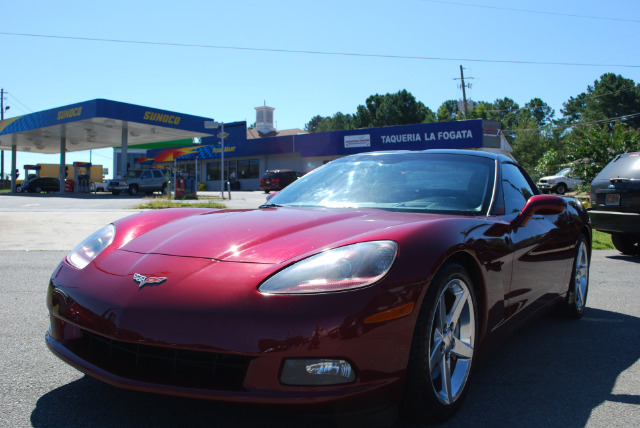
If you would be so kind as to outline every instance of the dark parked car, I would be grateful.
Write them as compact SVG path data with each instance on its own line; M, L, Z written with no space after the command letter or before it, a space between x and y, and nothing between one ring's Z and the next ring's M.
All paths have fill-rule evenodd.
M301 173L291 170L268 170L260 180L260 189L268 193L271 191L277 191L281 190L302 176Z
M40 193L41 192L60 192L60 182L58 178L52 177L35 177L37 178L32 178L23 182L17 189L18 192Z
M367 152L334 160L292 183L256 210L223 210L184 208L147 211L116 221L93 234L71 251L55 270L48 285L47 302L51 321L45 342L56 356L87 374L121 388L213 400L315 408L323 412L365 404L374 408L404 400L403 408L421 420L434 422L451 416L463 401L480 352L490 349L527 320L556 306L573 318L581 317L586 307L591 249L591 229L585 208L574 199L542 194L521 167L505 156L473 151Z
M614 245L622 254L640 254L640 152L619 154L598 174L592 182L590 191L591 207L589 214L594 229L610 233Z

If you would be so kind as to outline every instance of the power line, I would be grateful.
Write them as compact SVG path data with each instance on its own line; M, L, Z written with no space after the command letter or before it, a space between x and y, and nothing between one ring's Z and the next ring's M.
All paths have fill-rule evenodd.
M597 120L586 122L579 122L568 124L560 125L556 124L555 127L558 128L569 128L573 127L586 126L603 123L608 123L616 121L624 121L640 116L640 113L633 113L635 114L622 115L622 116ZM540 128L527 128L525 129L516 129L502 130L502 132L507 133L515 133L529 131L540 131Z
M627 91L631 91L636 89L634 86L629 88L624 88L619 90L598 94L590 93L592 94L586 94L584 99L591 98L597 98L605 96L619 93ZM535 106L527 107L523 106L516 109L508 109L498 110L500 109L484 110L487 112L499 113L504 112L518 112L522 110L533 110L538 109L545 106ZM494 103L489 102L479 101L475 104L481 104L490 105Z
M448 5L453 5L469 7L483 8L488 9L501 10L524 13L528 13L548 15L587 19L602 20L625 22L631 22L640 23L640 20L620 18L615 18L598 16L594 16L574 14L554 12L512 8L482 5L468 3L439 0L421 0L424 2L438 3Z
M435 61L458 61L488 63L511 64L534 65L571 66L584 67L607 67L640 68L640 65L622 64L606 64L582 63L530 61L512 60L501 60L470 58L454 58L379 54L372 54L341 52L281 49L212 45L143 41L67 36L36 34L4 32L0 32L0 35L26 37L57 39L96 42L148 45L171 47L181 47L211 49L247 51L281 53L338 56L361 57L372 58Z
M5 95L9 95L14 101L15 102L19 104L25 109L26 109L26 113L30 113L34 111L28 107L14 96L12 93L5 91Z

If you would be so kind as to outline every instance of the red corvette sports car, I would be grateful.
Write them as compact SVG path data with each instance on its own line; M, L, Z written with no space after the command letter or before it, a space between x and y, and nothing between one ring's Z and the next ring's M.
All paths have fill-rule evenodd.
M51 324L45 340L54 354L86 374L122 388L207 399L268 404L330 406L399 404L421 420L433 421L447 418L461 405L479 353L495 344L532 316L555 306L578 319L586 307L592 230L585 209L575 199L541 194L520 166L505 156L476 151L434 150L419 152L378 152L359 154L335 160L297 180L256 210L173 209L143 212L107 225L77 246L56 268L49 283L47 300Z

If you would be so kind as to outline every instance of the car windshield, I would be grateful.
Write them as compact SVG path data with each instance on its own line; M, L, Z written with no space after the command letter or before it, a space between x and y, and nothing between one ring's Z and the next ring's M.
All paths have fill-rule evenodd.
M481 156L422 152L402 152L398 153L374 153L355 155L335 160L300 178L271 199L270 204L281 206L376 208L404 211L414 211L434 213L450 213L468 215L479 215L487 212L493 193L495 170L495 161Z
M138 170L130 170L125 174L125 178L137 178L141 176L142 171Z
M562 176L569 176L571 174L572 170L569 168L565 168L557 173L557 175Z

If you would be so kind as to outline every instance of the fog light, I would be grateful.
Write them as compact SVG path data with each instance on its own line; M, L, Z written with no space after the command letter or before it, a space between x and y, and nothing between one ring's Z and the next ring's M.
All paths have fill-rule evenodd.
M338 359L287 359L285 361L281 376L281 382L286 385L299 385L303 386L324 385L334 385L352 383L355 379L355 374L350 364L344 360Z

